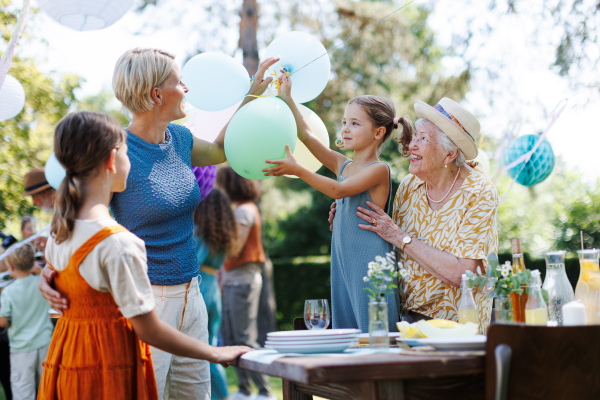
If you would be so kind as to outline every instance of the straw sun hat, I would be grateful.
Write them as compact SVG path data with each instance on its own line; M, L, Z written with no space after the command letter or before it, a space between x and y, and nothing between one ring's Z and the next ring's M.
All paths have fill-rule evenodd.
M51 185L47 182L44 171L44 168L37 168L30 171L25 175L24 180L25 192L20 196L22 197L39 193L47 189L51 188Z
M466 160L471 160L476 158L478 154L478 150L475 141L479 136L480 130L480 123L470 112L454 101L448 98L443 98L433 107L421 101L415 101L414 108L418 118L426 118L439 128L458 146L465 156Z

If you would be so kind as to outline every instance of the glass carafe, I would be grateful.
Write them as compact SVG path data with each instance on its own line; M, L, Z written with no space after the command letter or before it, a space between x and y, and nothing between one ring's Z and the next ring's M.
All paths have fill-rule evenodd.
M574 300L574 292L566 274L564 262L566 251L560 250L558 251L552 251L545 253L546 267L546 274L543 287L548 293L548 321L556 324L560 326L563 325L563 319L562 308L564 304Z
M546 326L548 321L548 311L547 306L543 297L541 286L542 284L539 270L533 270L531 273L531 278L528 283L530 289L530 293L527 301L525 311L527 325L537 325Z
M591 325L600 324L600 317L598 313L600 310L600 305L598 302L600 299L600 277L599 260L600 250L596 249L587 249L577 251L580 262L580 274L575 293L575 299L580 300L585 305L586 311L586 324Z

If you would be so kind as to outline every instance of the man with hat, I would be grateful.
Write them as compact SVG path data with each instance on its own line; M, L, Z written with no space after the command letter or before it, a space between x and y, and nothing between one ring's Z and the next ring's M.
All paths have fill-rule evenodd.
M36 168L27 173L24 178L25 191L22 195L22 197L31 195L34 204L45 212L53 213L56 192L47 181L44 172L44 168Z
M478 163L473 161L478 154L476 142L480 129L479 121L466 109L451 99L443 98L433 107L421 101L415 102L415 111L418 118L415 124L416 132L409 146L411 153L409 173L400 184L394 202L393 219L374 203L366 202L371 209L358 207L358 215L367 223L359 225L362 229L373 231L400 250L400 260L408 271L401 297L402 320L410 322L422 319L440 318L458 321L458 310L462 294L460 288L462 275L468 271L485 270L488 265L487 257L489 253L497 253L498 241L496 217L499 201L495 186L487 179ZM474 290L480 333L484 334L490 321L492 301L481 291Z

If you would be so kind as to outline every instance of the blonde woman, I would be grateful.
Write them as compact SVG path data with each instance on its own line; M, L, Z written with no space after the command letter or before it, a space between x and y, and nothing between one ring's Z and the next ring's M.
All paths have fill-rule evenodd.
M196 244L193 237L193 214L200 201L200 193L191 167L213 165L226 161L223 147L226 126L215 141L211 143L195 138L188 129L171 123L186 116L184 109L184 97L188 89L181 79L181 73L173 55L161 50L136 48L125 53L118 59L113 76L113 90L117 98L132 114L132 121L127 130L127 143L131 169L127 182L127 188L122 192L113 194L110 206L116 221L142 239L146 244L148 271L157 311L160 319L189 336L207 343L208 339L206 306L199 291L198 278L199 268L196 258ZM210 399L209 362L176 356L152 347L152 357L160 399ZM265 71L279 59L273 58L261 62L249 92L251 96L264 93L272 78L263 79ZM67 302L49 287L46 279L39 287L55 309L66 308ZM247 96L240 107L254 98ZM52 280L52 274L46 272L45 276Z

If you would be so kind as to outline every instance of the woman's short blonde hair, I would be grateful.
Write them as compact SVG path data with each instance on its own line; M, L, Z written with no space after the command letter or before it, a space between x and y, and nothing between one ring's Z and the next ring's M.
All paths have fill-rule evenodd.
M117 62L114 70L112 84L114 93L116 97L127 109L133 113L142 113L149 110L154 106L154 102L151 96L151 92L154 87L159 87L166 80L170 73L174 62L175 56L163 50L147 48L135 48L124 53Z

